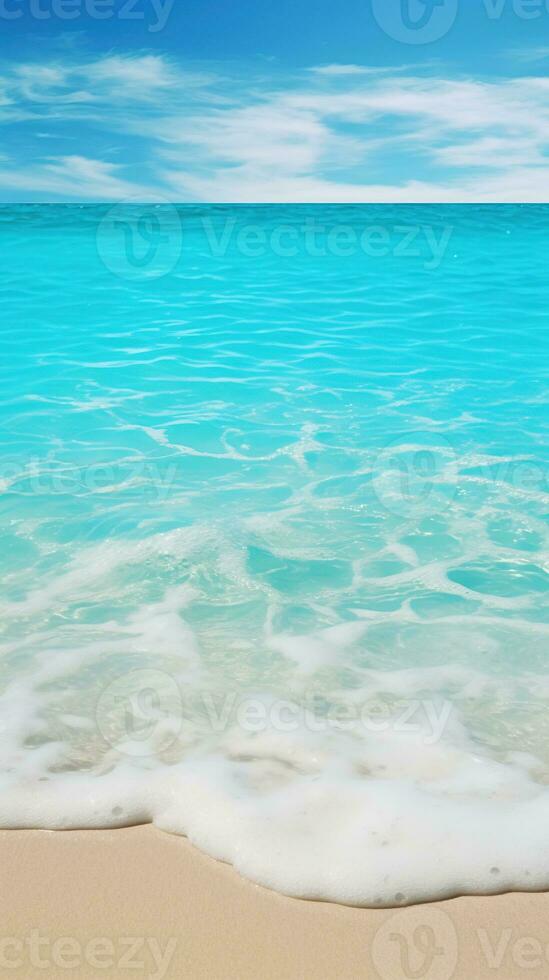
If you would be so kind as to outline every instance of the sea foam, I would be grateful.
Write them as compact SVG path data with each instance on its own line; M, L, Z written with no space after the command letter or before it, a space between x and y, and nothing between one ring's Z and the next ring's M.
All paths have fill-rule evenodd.
M292 895L374 906L401 905L455 894L549 887L548 540L546 325L547 207L179 208L182 245L171 266L164 255L158 275L125 275L115 236L105 245L106 208L36 207L0 209L12 262L1 286L6 321L0 344L9 371L0 401L4 446L0 476L2 594L0 598L0 825L4 827L117 827L148 821L182 835L251 879ZM223 254L211 249L205 219L222 231L226 221L263 227L270 242L277 227L316 220L326 241L334 225L449 228L446 251L436 268L423 254L310 255L304 247L290 260L270 249L253 259L240 253L235 234ZM124 209L123 221L137 221L137 212ZM168 215L159 246L171 235Z

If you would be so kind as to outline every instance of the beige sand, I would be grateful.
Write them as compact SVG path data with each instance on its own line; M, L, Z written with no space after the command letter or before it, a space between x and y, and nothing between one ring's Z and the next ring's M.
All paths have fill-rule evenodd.
M148 826L119 831L57 833L27 832L0 832L0 978L123 978L141 980L230 980L356 980L363 977L374 980L479 980L490 977L500 980L549 977L549 895L514 895L486 898L468 898L396 911L372 911L290 899L247 882L232 869L199 853L184 839L166 835Z

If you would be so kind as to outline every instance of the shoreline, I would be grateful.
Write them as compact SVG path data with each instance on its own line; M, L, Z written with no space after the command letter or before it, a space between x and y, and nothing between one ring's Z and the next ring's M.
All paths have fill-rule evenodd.
M147 825L118 830L33 831L0 830L0 864L4 883L0 891L0 977L90 980L97 977L173 980L340 980L407 980L414 976L426 980L471 980L549 977L549 893L535 892L461 898L404 908L375 910L290 898L243 879L233 867L208 857L184 839Z

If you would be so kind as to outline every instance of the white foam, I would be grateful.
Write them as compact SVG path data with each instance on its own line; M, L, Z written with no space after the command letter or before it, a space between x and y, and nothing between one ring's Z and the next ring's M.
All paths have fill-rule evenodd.
M274 760L281 760L275 742L249 749L255 762L235 762L221 755L200 756L171 767L139 769L121 762L111 774L98 777L67 773L46 784L35 782L28 773L14 784L3 781L0 826L97 827L152 821L165 830L184 834L209 853L232 864L249 878L292 895L368 905L393 905L469 892L496 892L509 888L540 888L549 885L549 870L544 862L549 814L549 791L535 783L518 765L504 765L455 749L434 749L430 759L422 745L419 759L413 748L400 740L373 750L367 764L383 759L387 767L384 778L359 776L348 762L329 754L322 763L302 751L292 753L293 764L306 768L298 775L276 772Z
M6 827L109 827L147 821L188 838L256 881L290 894L368 905L394 905L455 894L549 887L549 761L547 719L549 684L544 673L547 627L539 596L483 594L448 577L455 568L512 558L504 546L491 544L484 525L499 509L465 515L450 509L435 532L460 538L460 556L422 562L409 542L410 524L397 518L383 526L382 540L370 548L376 560L405 562L406 570L366 576L372 555L357 556L354 527L341 518L341 505L313 497L307 455L316 430L304 427L281 465L296 465L300 478L289 505L275 512L249 514L239 522L219 516L162 532L88 544L40 567L36 577L14 573L1 606L5 629L0 645L0 825ZM309 572L335 556L333 541L341 541L338 561L348 564L349 575L310 586ZM265 570L252 570L248 552L252 543L265 558ZM19 528L23 539L38 536L39 521L27 519ZM418 601L434 602L427 616L418 612Z

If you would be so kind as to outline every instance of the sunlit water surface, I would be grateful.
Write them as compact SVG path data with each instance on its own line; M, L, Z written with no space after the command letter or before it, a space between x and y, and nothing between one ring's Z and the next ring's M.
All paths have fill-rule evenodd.
M195 207L169 208L25 206L0 208L2 330L1 459L0 822L3 826L118 826L145 820L182 834L258 881L291 894L373 905L401 904L462 891L549 887L549 774L547 388L549 209L544 207Z

